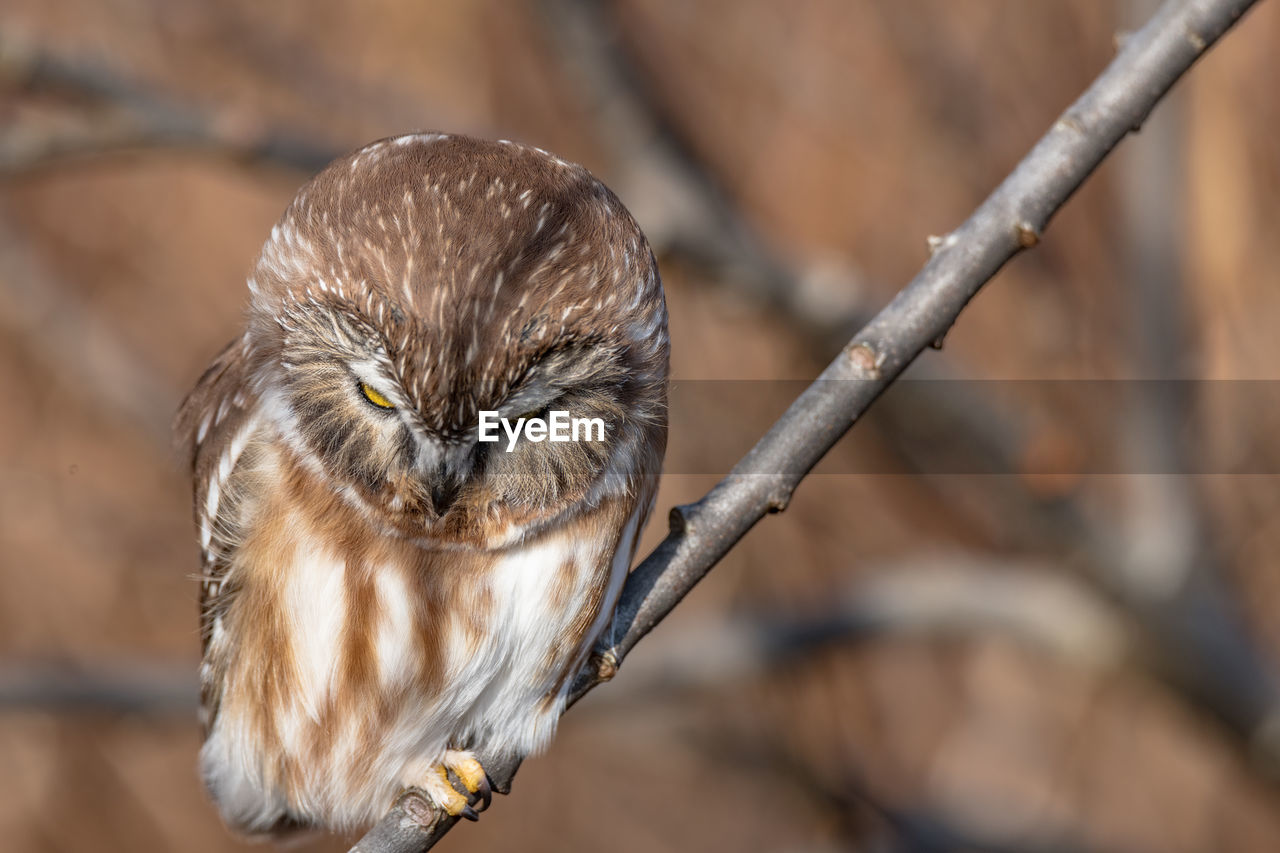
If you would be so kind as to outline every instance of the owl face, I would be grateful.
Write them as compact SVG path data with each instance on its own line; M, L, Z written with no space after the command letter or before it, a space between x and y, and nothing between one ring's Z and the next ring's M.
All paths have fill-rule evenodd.
M301 192L265 246L251 281L251 328L256 387L279 431L308 464L385 531L440 544L491 548L519 539L572 509L592 506L594 494L627 486L639 454L651 451L665 412L666 313L654 263L634 223L610 193L584 171L533 149L479 143L463 138L408 137L374 144L326 169ZM604 441L488 443L478 441L479 412L492 410L509 419L546 415L551 408L606 423Z

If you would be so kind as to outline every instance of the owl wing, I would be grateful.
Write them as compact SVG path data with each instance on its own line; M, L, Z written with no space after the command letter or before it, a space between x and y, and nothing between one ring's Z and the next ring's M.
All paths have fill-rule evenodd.
M237 490L232 488L233 475L253 432L257 401L250 379L254 351L246 335L231 342L215 359L180 406L174 430L192 466L194 517L199 532L201 553L200 594L202 649L207 667L202 668L202 705L208 723L216 712L219 697L214 694L221 679L206 670L211 664L210 646L236 590L234 580L228 577L232 554L239 539L236 506L238 502Z

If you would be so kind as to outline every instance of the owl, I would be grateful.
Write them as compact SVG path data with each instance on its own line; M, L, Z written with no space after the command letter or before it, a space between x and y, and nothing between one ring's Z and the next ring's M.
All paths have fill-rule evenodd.
M489 801L489 784L477 755L525 756L542 748L554 733L572 678L607 625L653 501L666 440L667 313L654 258L638 226L616 197L585 170L534 147L424 132L376 142L332 163L301 189L271 233L250 275L246 330L215 359L183 403L176 423L192 465L201 572L203 779L226 824L247 835L280 835L299 828L353 830L378 819L406 787L419 789L446 813L473 818ZM561 441L529 427L497 442L479 440L481 414L530 425L557 412L604 422L598 434Z

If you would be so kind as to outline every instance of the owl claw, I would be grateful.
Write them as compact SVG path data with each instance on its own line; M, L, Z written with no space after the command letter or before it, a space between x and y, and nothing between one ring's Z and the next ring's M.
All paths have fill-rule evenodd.
M482 802L480 809L482 811L488 808L492 800L492 789L489 781L486 775L483 779L480 788L476 793L480 798Z
M492 789L488 777L482 766L471 752L460 750L447 750L441 766L445 770L447 779L458 794L466 797L467 810L471 810L472 816L460 811L463 816L473 820L492 803ZM479 805L478 811L473 807Z

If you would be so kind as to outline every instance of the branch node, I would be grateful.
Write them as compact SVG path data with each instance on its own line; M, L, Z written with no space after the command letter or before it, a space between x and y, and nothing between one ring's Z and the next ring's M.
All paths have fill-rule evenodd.
M793 491L789 488L785 488L777 492L772 493L769 497L766 510L770 513L779 513L785 511L789 504Z
M1188 43L1196 52L1200 52L1206 49L1206 41L1200 34L1189 28L1185 31L1185 36Z
M871 346L865 343L857 343L847 349L847 358L856 373L862 378L877 380L881 378L880 367L883 360Z
M1067 113L1061 117L1055 122L1054 129L1060 131L1076 134L1082 134L1084 130L1083 126L1077 118L1071 113Z
M670 510L668 518L669 522L669 531L673 534L685 534L690 532L693 526L690 515L693 505L676 505Z
M594 671L594 679L598 684L612 680L618 672L620 662L616 650L609 648L602 651L594 651L591 656L591 666Z
M948 248L955 243L956 239L953 233L944 236L932 235L927 235L926 240L927 245L931 257L943 249Z
M1016 227L1016 232L1018 245L1023 249L1029 249L1035 247L1040 242L1040 233L1034 226L1026 222L1019 222Z
M404 813L406 822L427 832L432 831L441 818L441 814L431 803L422 792L416 789L410 788L402 793L397 802Z

